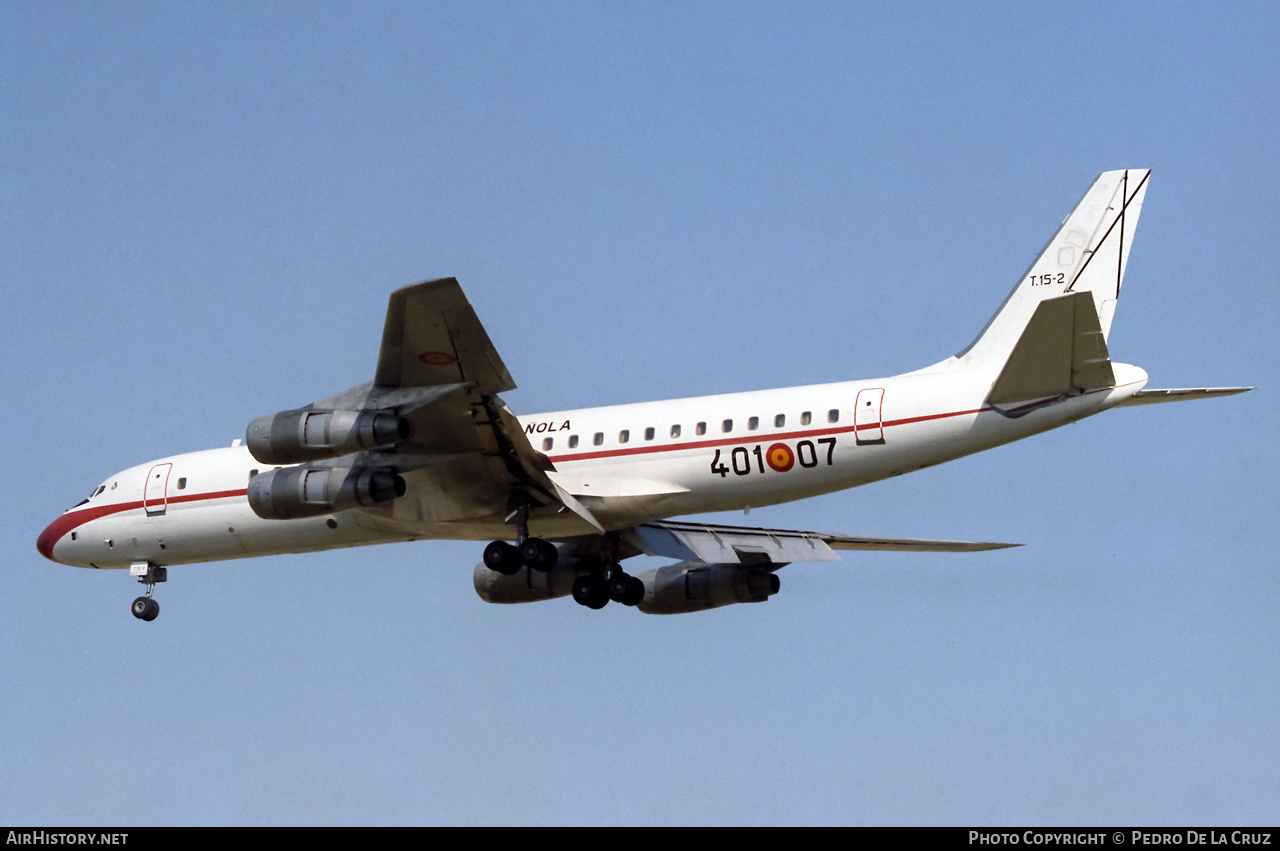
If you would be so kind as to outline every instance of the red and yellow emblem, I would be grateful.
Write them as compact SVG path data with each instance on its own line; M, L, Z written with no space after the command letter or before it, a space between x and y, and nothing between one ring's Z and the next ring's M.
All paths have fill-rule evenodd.
M794 466L795 457L792 451L786 444L777 443L770 446L766 453L766 460L770 468L778 472L787 472Z

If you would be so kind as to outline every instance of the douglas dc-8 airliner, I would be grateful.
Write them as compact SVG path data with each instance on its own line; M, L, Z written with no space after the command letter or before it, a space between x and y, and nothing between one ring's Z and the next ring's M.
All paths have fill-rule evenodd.
M422 539L490 540L473 574L475 590L490 603L522 603L569 595L594 610L612 601L660 615L766 600L780 589L776 570L790 562L839 561L836 550L978 551L1010 544L880 538L670 520L681 515L765 506L856 487L1018 440L1116 407L1240 393L1249 387L1146 390L1147 374L1139 367L1111 362L1108 338L1150 171L1119 169L1099 176L972 345L934 366L894 377L517 416L496 395L516 387L456 280L447 277L410 286L391 294L374 380L308 405L256 418L230 447L163 458L114 474L40 533L36 548L54 562L88 568L127 568L146 588L131 609L143 621L157 617L154 584L166 581L169 565ZM679 560L632 576L620 564L639 553Z

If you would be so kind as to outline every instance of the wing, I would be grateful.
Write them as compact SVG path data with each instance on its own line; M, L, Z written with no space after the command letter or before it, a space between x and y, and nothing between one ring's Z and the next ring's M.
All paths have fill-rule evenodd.
M604 530L584 506L552 482L546 474L554 469L548 459L532 447L517 421L497 394L516 386L489 337L454 277L413 284L391 294L374 381L313 403L303 410L391 411L408 421L409 437L395 443L395 453L362 452L360 462L372 466L391 464L405 479L407 491L390 509L393 519L412 522L502 522L523 496L534 509L543 505L549 512L571 511L597 530Z
M468 383L478 394L489 395L515 389L515 384L455 278L445 278L412 285L394 292L390 298L374 382L378 388L427 387Z
M1019 544L980 542L862 537L807 531L770 529L672 521L661 521L638 526L628 532L632 544L646 554L713 564L752 564L767 561L775 564L840 560L835 550L865 550L931 552L973 552L1013 547Z

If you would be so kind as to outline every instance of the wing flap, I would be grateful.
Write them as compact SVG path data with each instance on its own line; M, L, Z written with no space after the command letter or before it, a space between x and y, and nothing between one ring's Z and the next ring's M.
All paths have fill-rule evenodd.
M637 526L633 531L639 539L640 548L647 554L706 563L751 563L767 560L775 563L839 561L839 557L818 534L785 530L758 529L664 521Z

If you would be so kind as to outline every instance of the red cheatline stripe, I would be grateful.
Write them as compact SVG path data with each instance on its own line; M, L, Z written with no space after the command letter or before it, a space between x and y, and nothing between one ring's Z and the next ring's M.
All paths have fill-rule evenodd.
M889 427L946 418L976 414L993 409L984 407L977 409L929 415L875 423L829 428L821 428L775 434L763 433L748 433L733 437L669 444L633 447L629 448L564 454L548 456L553 463L647 454L717 447L754 442L800 439L852 433L856 431Z
M975 409L927 415L852 426L796 431L778 434L742 435L737 437L621 449L561 454L547 457L554 463L698 449L748 443L818 437L879 428L884 428L995 411L990 405ZM1085 395L1126 387L1135 382L1086 391ZM1042 400L1018 407L1014 412L1035 408L1047 400Z
M37 549L46 558L53 560L52 551L57 542L68 533L82 525L96 519L113 514L143 508L143 501L129 502L89 507L64 513L46 528L38 538ZM241 489L197 494L186 494L169 497L168 504L183 503L236 497L247 495L247 489Z

